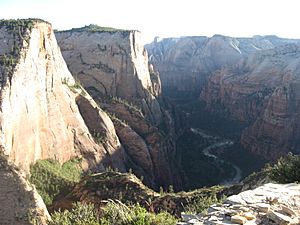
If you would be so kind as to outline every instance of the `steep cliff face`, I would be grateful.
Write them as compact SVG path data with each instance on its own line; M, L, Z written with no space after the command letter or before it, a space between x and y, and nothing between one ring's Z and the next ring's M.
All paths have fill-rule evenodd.
M159 75L148 62L147 52L141 42L141 34L137 31L126 31L100 27L95 25L91 25L86 27L56 33L57 39L62 51L63 56L66 61L71 72L82 84L93 97L100 103L101 107L110 113L116 127L117 134L128 156L128 168L132 168L135 173L139 176L143 176L145 182L153 187L166 186L170 184L180 188L181 184L179 168L176 164L175 156L176 150L174 141L175 137L174 124L173 120L169 112L162 107L160 97L161 92Z
M203 87L206 85L207 79L210 74L219 69L237 64L251 53L266 49L271 49L277 46L287 43L293 43L298 41L296 40L281 39L275 36L255 36L252 38L235 38L218 35L211 37L194 37L172 38L167 38L160 41L156 40L150 44L145 46L149 52L150 62L157 68L160 73L163 88L168 90L188 92L192 92L198 95Z
M128 101L138 104L147 114L147 115L153 122L160 123L161 117L161 111L156 98L160 93L160 86L159 79L154 71L149 72L148 63L148 56L146 51L141 43L141 34L137 31L115 30L107 30L91 25L83 28L75 29L69 31L57 32L56 37L61 48L64 57L71 71L87 90L91 91L95 90L105 96L119 97Z
M0 129L0 142L4 152L13 162L27 170L30 164L39 159L55 158L61 162L68 160L73 157L83 157L84 168L101 167L112 165L124 169L122 148L114 129L113 123L106 114L96 104L75 81L69 71L63 59L50 24L36 20L18 20L16 21L1 21L0 32L1 44L0 42L1 76ZM97 141L98 136L104 137L105 145Z
M261 51L250 56L239 65L234 68L220 70L210 77L208 84L202 93L201 98L206 101L209 109L213 111L220 107L228 113L228 116L238 120L247 122L250 126L242 133L241 144L256 153L260 154L269 159L276 158L280 155L290 151L298 153L299 145L299 115L300 111L299 104L299 65L300 50L299 45L290 44L269 50Z

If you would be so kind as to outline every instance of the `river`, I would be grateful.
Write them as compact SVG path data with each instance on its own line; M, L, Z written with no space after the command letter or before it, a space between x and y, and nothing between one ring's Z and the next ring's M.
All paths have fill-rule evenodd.
M216 155L214 153L219 149L217 148L222 148L226 147L231 146L235 143L231 140L225 139L218 136L214 136L209 134L203 130L196 128L190 128L191 132L198 135L202 138L208 140L211 144L202 150L202 152L204 155L217 161L221 164L226 164L230 166L234 169L235 173L234 177L232 178L223 180L220 184L223 185L229 185L237 183L241 180L242 174L242 172L240 168L234 164L230 162L220 158Z

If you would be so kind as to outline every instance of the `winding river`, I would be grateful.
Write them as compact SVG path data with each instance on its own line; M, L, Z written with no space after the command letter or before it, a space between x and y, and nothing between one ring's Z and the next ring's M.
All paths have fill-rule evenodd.
M241 180L242 175L241 177L242 172L240 168L232 163L228 161L226 161L220 158L216 155L213 153L215 152L220 148L222 148L233 145L234 143L233 141L226 139L224 139L218 136L213 136L208 134L203 130L196 128L190 128L191 132L198 135L202 138L208 140L211 144L201 151L204 155L217 161L221 164L226 164L230 166L234 169L235 173L234 177L223 181L219 184L224 185L229 185L237 183Z

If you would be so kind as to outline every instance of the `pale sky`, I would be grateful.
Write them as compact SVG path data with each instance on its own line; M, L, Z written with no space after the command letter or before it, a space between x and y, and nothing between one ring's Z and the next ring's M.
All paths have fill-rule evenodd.
M70 29L74 27L80 27L90 24L97 24L101 26L106 26L118 28L139 30L144 34L145 42L149 42L153 40L154 36L166 37L175 36L188 36L192 35L211 36L215 34L220 34L237 37L250 37L254 35L275 35L288 38L300 38L300 0L294 0L62 0L0 0L0 18L4 19L17 18L40 18L48 21L52 24L54 29Z

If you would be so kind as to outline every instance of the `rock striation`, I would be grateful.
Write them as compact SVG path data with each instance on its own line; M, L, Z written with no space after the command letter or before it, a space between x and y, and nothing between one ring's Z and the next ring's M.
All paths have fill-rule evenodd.
M298 91L299 81L299 62L300 50L299 45L291 44L258 52L251 55L239 65L234 68L228 68L220 70L210 76L208 83L200 97L207 103L207 108L212 111L216 110L216 106L225 112L231 118L248 123L249 127L243 131L241 139L242 145L253 152L261 155L268 159L274 159L281 155L290 151L298 154L299 144L298 140L299 134L299 95Z
M57 32L56 37L61 48L63 56L71 72L81 83L86 89L110 115L116 128L116 132L125 150L127 158L127 168L132 168L134 173L138 176L143 177L145 183L157 189L160 186L168 187L171 183L177 189L182 186L182 178L175 157L176 152L175 141L175 125L171 113L167 111L160 96L161 92L160 80L159 75L148 62L148 57L147 52L141 42L141 33L137 31L120 30L109 28L105 28L94 25L90 25L82 28L78 28L66 31Z
M236 38L219 35L215 35L211 37L200 36L176 38L165 38L161 40L156 39L150 44L146 45L149 55L150 62L159 70L162 82L162 86L164 90L178 91L192 93L198 95L202 89L206 84L208 77L216 70L229 66L235 65L250 54L261 50L270 49L284 44L300 42L297 40L292 40L279 38L275 36L255 36L251 38Z
M13 162L28 171L30 165L39 159L54 158L62 162L74 157L84 158L83 163L84 168L103 168L110 165L125 170L123 150L117 136L112 122L105 112L101 110L80 85L76 83L63 59L50 24L41 20L30 19L26 20L5 20L0 22L0 69L1 73L0 108L0 143L4 153ZM104 141L99 141L99 135Z
M228 224L263 225L279 225L277 224L295 225L300 223L300 188L299 184L277 184L269 183L255 189L242 192L237 195L230 196L223 204L212 205L208 210L208 212L205 216L189 214L181 214L184 221L178 224L184 225L195 224L199 225L204 224L214 225L221 224Z

